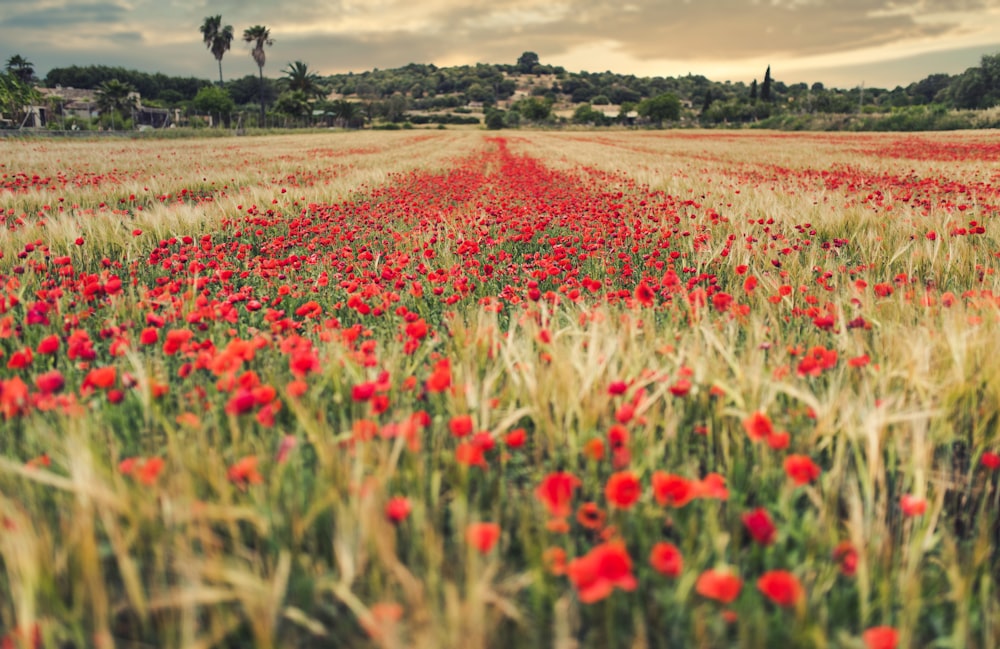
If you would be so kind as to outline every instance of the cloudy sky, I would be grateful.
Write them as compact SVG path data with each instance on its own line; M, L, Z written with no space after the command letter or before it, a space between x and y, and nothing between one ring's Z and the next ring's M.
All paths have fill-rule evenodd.
M486 62L514 63L522 51L537 51L542 62L580 70L671 76L695 73L717 80L750 81L771 64L773 76L784 82L819 81L838 87L905 85L935 72L956 73L977 64L982 54L1000 53L1000 0L616 0L298 0L279 7L271 0L0 0L0 58L20 53L34 63L40 76L50 68L78 64L103 64L207 78L217 76L216 62L202 43L198 29L206 15L218 14L240 34L255 23L268 26L276 43L268 50L265 73L275 77L289 61L302 60L322 74L402 66L410 62L450 65ZM257 73L247 45L237 40L222 62L226 78Z

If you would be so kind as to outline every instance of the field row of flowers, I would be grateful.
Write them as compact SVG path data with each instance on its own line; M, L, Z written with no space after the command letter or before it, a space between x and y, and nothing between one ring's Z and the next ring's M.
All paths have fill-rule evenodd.
M999 642L1000 370L992 362L1000 294L995 273L1000 178L982 163L996 157L996 137L876 137L539 133L509 139L446 132L432 135L367 134L247 140L220 150L215 142L17 145L0 168L0 422L0 624L4 646L594 646L991 647Z

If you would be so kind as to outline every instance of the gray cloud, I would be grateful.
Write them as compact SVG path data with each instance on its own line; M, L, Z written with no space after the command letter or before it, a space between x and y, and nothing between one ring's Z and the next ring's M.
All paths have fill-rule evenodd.
M958 31L959 26L944 19L928 22L919 19L948 12L1000 6L1000 2L985 0L925 0L905 2L886 0L841 0L835 3L818 0L740 0L636 0L612 4L597 0L577 0L565 17L551 23L527 25L515 32L480 29L469 38L504 50L517 43L537 43L536 47L553 56L594 41L613 40L621 51L639 59L718 60L763 56L804 56L859 49L920 38L940 36ZM490 13L486 9L470 8L448 17L450 31L465 33L468 24L478 21L488 22Z
M38 3L16 3L9 5L1 16L3 25L7 27L52 30L82 25L97 24L107 25L119 22L126 17L127 9L117 2L65 3L47 8L38 8Z
M653 61L685 62L696 73L700 63L731 62L735 68L748 59L770 59L775 63L822 55L840 56L870 48L917 43L936 44L934 49L963 47L973 16L985 27L996 26L1000 0L620 0L614 4L601 0L407 0L299 0L293 10L279 9L269 0L33 0L0 0L0 27L8 28L1 49L24 54L43 72L49 67L93 62L213 78L216 64L202 44L198 28L205 16L218 13L235 29L238 38L222 63L226 77L257 73L240 33L251 24L267 24L276 42L269 50L265 74L276 75L288 60L303 60L322 73L392 67L412 62L512 62L525 50L537 51L544 60L601 45L638 64Z

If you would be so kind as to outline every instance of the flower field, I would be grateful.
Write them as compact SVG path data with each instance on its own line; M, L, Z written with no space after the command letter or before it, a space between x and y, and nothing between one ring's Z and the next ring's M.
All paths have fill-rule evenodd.
M0 151L0 588L0 647L681 647L988 648L1000 645L1000 367L995 356L1000 334L1000 135L994 133L897 135L527 132L503 138L468 130L199 140L8 141Z

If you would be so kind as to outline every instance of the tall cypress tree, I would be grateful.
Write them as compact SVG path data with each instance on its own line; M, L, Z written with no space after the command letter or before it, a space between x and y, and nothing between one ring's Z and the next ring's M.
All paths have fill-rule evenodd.
M757 81L758 80L754 79L751 84L749 93L749 97L751 101L756 101L758 97L758 86Z
M769 101L772 99L771 90L772 81L771 76L770 66L768 65L761 88L760 94L762 101Z

